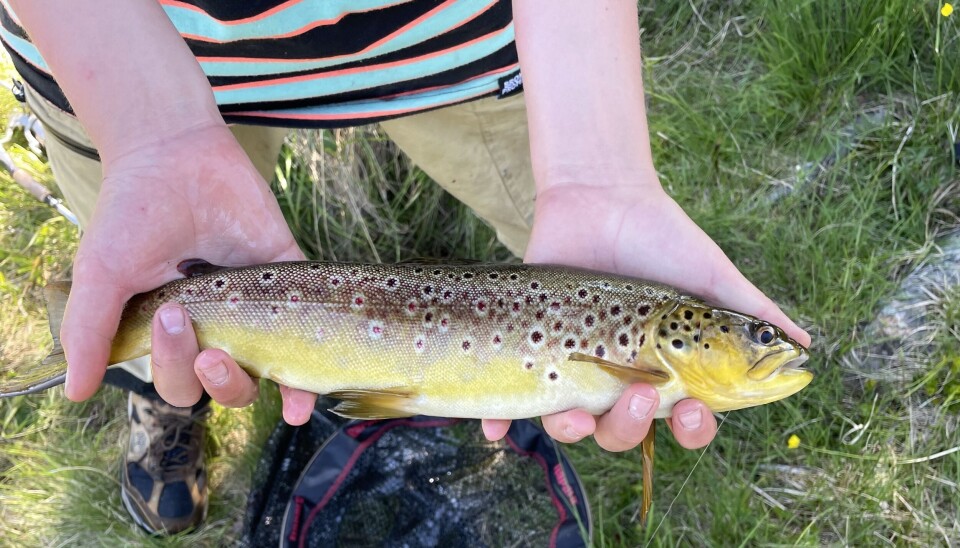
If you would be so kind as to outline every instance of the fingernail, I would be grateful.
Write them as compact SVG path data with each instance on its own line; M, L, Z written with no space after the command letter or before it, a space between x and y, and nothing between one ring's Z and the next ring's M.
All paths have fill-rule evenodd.
M185 320L182 310L176 307L166 307L160 310L160 322L165 332L170 335L177 335L183 332L185 327Z
M212 363L198 365L200 371L208 381L215 385L221 385L227 380L228 372L225 364L221 361L217 361Z
M575 441L580 439L584 437L571 426L567 426L564 430L564 435L569 439Z
M654 400L638 394L634 394L631 398L628 405L628 413L636 420L641 420L647 417L653 408Z
M700 427L702 423L702 413L700 409L696 409L682 414L678 417L681 425L687 430L694 430Z

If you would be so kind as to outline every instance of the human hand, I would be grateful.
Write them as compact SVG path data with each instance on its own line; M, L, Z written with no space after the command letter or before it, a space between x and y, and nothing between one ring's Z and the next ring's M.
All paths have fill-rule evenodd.
M810 337L787 317L774 303L742 276L721 250L657 184L608 186L570 184L553 186L538 195L533 233L525 257L525 262L562 264L630 275L684 289L716 304L762 318L779 326L790 336L805 346L810 345ZM642 412L644 407L655 410L660 402L656 392L650 385L636 384L629 387L609 412L597 418L582 410L574 410L543 417L543 426L552 437L562 442L575 442L592 433L601 447L615 452L634 448L645 436L653 419L653 411ZM680 445L691 449L706 446L716 434L716 421L710 410L702 402L690 399L677 403L667 423ZM484 431L489 439L498 439L506 433L510 421L484 421Z
M216 264L242 265L304 258L286 225L271 192L225 125L217 123L197 127L168 139L151 142L112 159L104 168L105 176L93 218L82 239L75 259L72 288L61 330L61 339L68 361L66 396L76 402L90 397L101 383L124 304L133 294L149 291L180 276L175 267L184 259L202 258ZM257 385L223 350L198 351L195 334L182 306L164 305L153 319L152 366L157 391L172 405L189 406L198 401L204 387L216 401L228 406L247 405L257 397ZM284 418L293 425L308 421L316 395L283 387Z

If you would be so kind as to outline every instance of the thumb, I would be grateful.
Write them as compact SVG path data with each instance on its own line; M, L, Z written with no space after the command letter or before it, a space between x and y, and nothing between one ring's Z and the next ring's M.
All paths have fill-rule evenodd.
M74 279L61 327L60 338L67 362L65 394L71 400L79 402L91 397L97 390L103 379L109 360L112 342L118 326L124 304L129 297L114 284L87 281L81 277Z

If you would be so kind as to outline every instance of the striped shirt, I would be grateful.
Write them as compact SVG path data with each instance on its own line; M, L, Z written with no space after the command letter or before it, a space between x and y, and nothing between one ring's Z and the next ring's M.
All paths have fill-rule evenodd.
M367 123L424 111L513 90L520 79L510 0L160 0L162 7L197 58L212 87L219 108L228 122L301 127L335 127ZM43 96L69 113L69 104L50 73L49 68L5 0L0 0L0 37L20 75Z

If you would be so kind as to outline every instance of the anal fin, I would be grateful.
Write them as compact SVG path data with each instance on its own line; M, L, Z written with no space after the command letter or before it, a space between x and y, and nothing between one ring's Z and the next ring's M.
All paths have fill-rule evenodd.
M623 381L629 383L633 383L640 382L650 384L655 386L663 384L670 380L670 375L665 371L651 367L641 366L625 366L597 357L577 352L569 354L568 360L576 362L593 364L602 368L609 373L615 375Z
M642 462L642 477L643 485L642 498L640 510L640 521L642 526L646 524L647 518L652 505L653 497L653 471L654 457L655 431L656 421L651 423L647 434L641 442Z
M417 414L405 409L415 395L412 391L400 389L386 389L374 390L359 389L332 392L326 395L342 401L329 411L342 417L350 419L372 420L407 417Z

